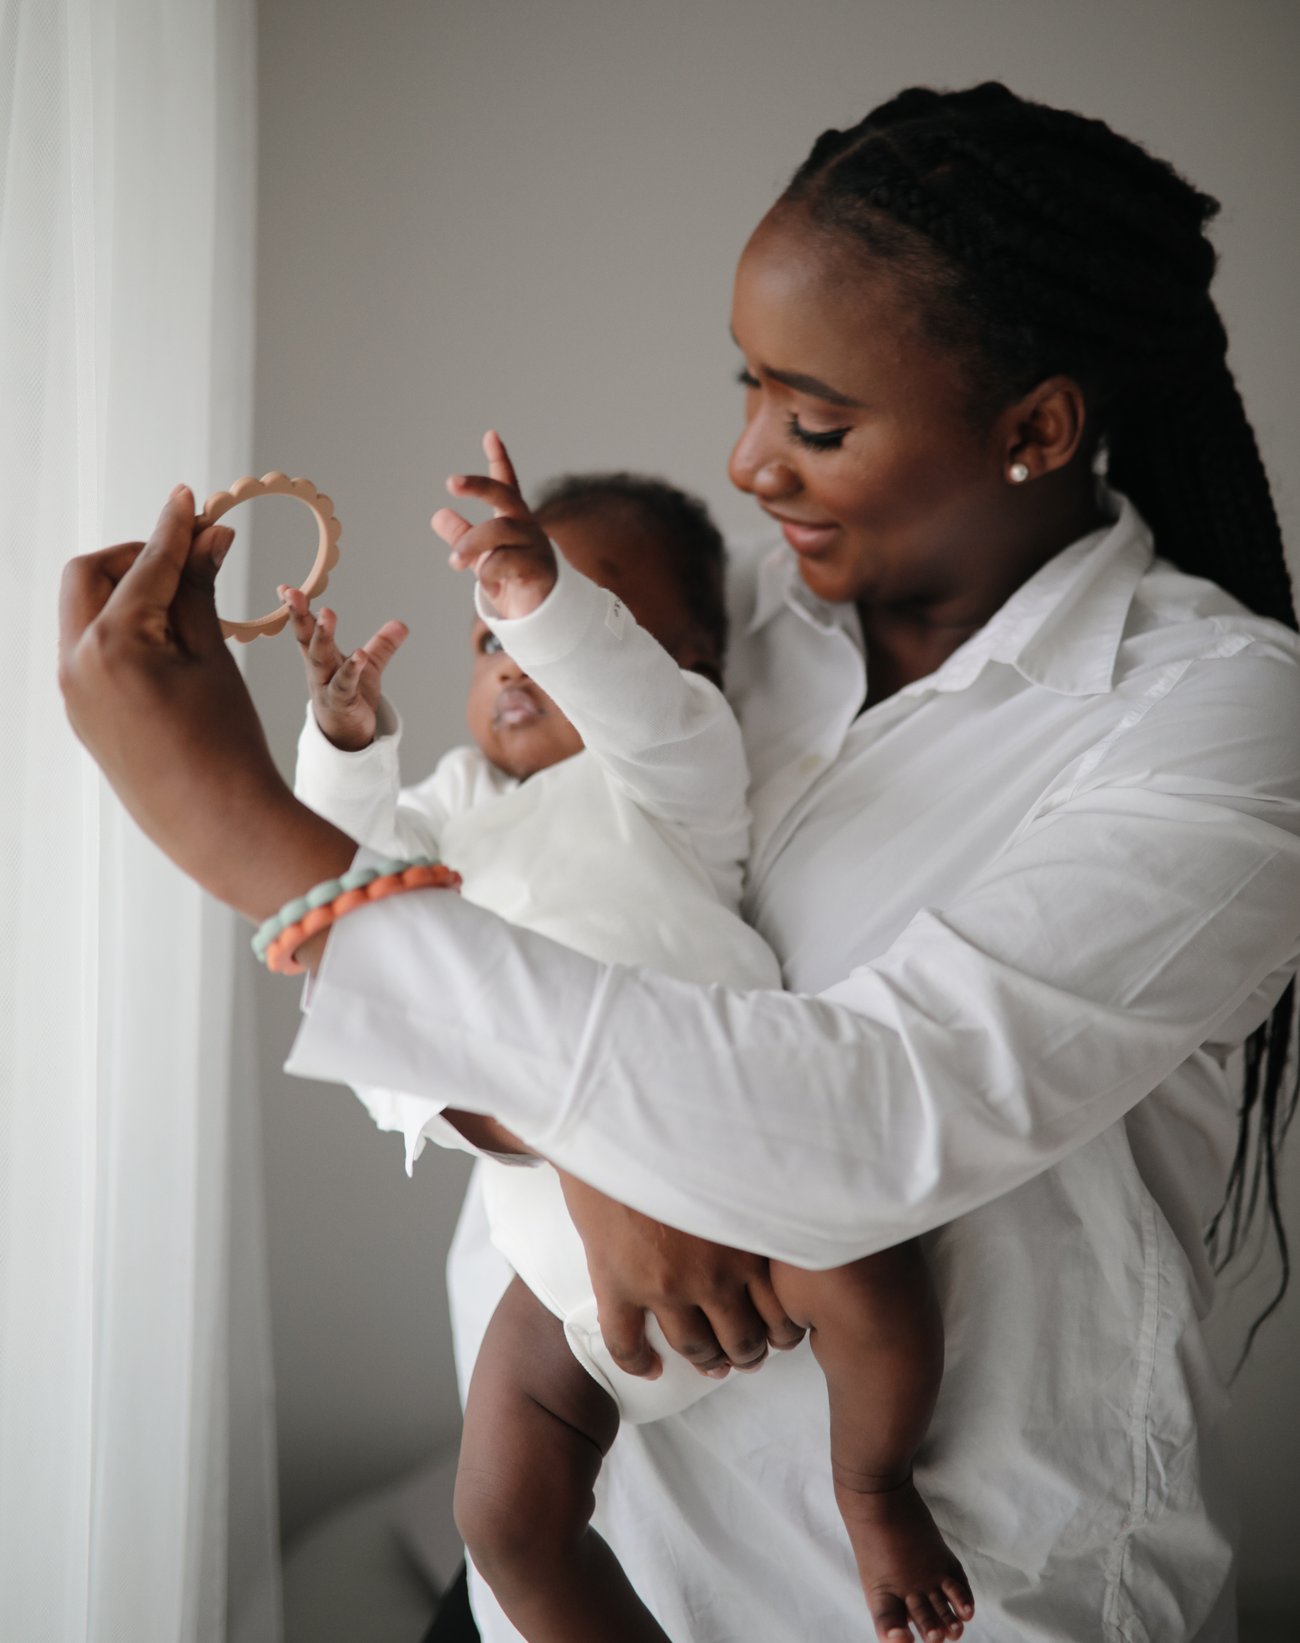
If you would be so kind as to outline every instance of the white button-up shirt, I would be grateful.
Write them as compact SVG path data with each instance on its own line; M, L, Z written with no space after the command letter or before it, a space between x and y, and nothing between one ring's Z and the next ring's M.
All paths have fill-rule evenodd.
M916 1478L975 1585L977 1617L966 1635L994 1643L1231 1640L1232 1532L1214 1434L1224 1397L1199 1332L1211 1289L1201 1230L1221 1199L1238 1120L1225 1060L1263 1018L1300 959L1300 649L1294 636L1152 556L1143 524L1125 503L1115 524L1059 553L933 674L861 713L867 679L856 612L813 599L784 548L761 564L735 637L732 690L749 745L755 830L748 912L781 959L788 993L708 988L589 960L449 897L406 895L344 920L332 935L289 1070L410 1091L497 1116L555 1163L652 1216L696 1234L812 1267L831 1267L913 1235L925 1235L948 1336L944 1386ZM865 1638L870 1626L830 1487L824 1385L803 1348L664 1422L622 1432L605 1466L600 1525L675 1643ZM493 1298L472 1200L459 1242L461 1318L469 1354ZM489 1643L514 1635L480 1591L480 1620Z

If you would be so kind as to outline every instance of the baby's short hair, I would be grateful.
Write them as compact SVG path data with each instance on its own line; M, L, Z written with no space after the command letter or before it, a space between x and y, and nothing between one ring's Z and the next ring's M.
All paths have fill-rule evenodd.
M650 531L663 544L666 560L693 621L708 640L716 646L719 666L726 654L728 623L725 593L725 545L703 502L661 480L624 471L563 475L545 484L533 505L533 512L542 524L624 510Z

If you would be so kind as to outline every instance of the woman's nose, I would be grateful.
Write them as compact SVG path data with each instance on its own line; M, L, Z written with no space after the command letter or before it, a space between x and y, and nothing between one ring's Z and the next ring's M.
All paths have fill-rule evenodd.
M750 420L733 448L728 464L728 475L733 485L740 490L764 500L774 501L791 495L800 486L797 472L779 451L773 451L766 436L761 417L756 417Z

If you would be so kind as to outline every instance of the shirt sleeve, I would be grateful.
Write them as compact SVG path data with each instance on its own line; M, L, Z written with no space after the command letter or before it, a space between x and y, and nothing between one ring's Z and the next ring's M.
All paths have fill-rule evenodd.
M449 813L443 792L442 765L419 787L403 790L400 782L399 749L402 723L389 702L381 699L376 735L369 747L350 753L335 747L321 732L309 703L298 744L294 792L303 803L381 856L438 855L440 833Z
M346 919L333 936L289 1070L326 1078L375 1080L496 1115L545 1157L640 1211L699 1235L815 1268L838 1265L944 1223L1028 1181L1124 1115L1201 1045L1250 1030L1248 1000L1263 1009L1300 957L1300 705L1293 662L1243 656L1190 666L1179 683L1074 788L1044 805L951 903L920 912L888 951L818 997L706 988L592 961L447 897L406 896Z
M720 690L700 675L682 670L664 648L635 620L621 599L569 566L557 548L557 582L547 599L529 616L511 620L501 618L482 589L476 586L477 611L521 668L547 693L581 734L584 745L615 784L647 813L690 830L732 863L746 856L748 840L747 767L739 724Z

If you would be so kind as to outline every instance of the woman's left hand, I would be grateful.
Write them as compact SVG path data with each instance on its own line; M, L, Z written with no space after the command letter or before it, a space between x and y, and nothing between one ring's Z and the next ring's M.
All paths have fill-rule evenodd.
M252 700L222 636L215 606L214 580L234 533L220 524L196 533L193 495L183 485L171 493L149 542L128 542L74 559L65 569L60 598L59 678L70 723L138 825L179 867L216 896L259 920L317 881L345 870L356 848L350 839L296 802L276 769Z

